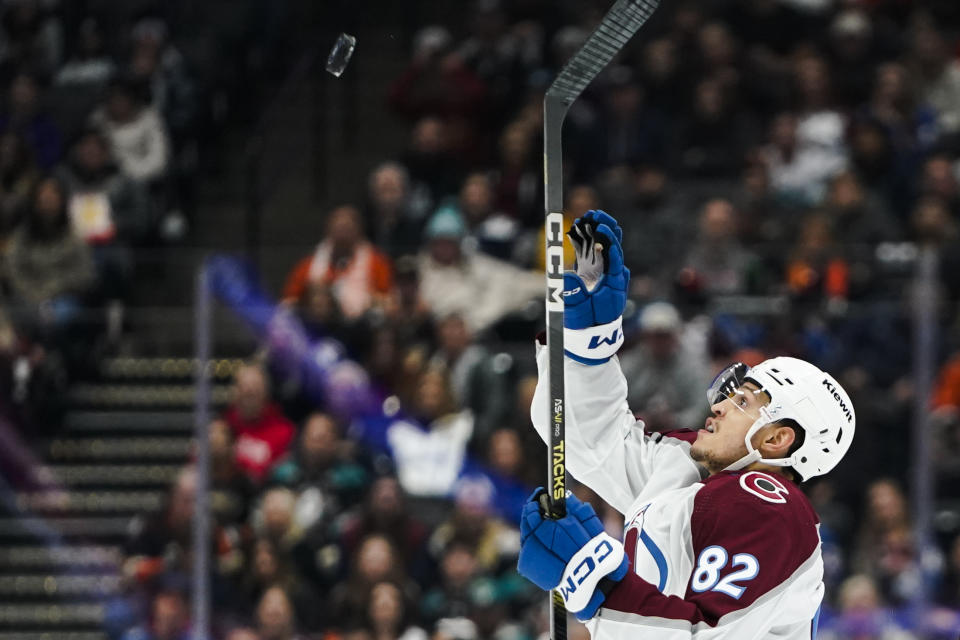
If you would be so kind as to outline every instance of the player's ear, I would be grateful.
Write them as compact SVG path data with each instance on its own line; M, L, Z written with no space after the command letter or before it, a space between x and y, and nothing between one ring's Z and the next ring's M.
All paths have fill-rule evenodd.
M795 440L795 430L789 426L773 425L774 427L765 436L763 440L763 447L773 454L778 454L774 457L786 457L791 447Z

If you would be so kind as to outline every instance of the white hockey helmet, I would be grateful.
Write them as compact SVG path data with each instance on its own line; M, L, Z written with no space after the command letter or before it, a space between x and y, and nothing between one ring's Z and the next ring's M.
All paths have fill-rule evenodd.
M743 392L744 382L753 382L770 400L760 409L759 416L744 436L748 454L729 466L727 470L737 470L756 462L777 466L792 467L803 480L827 473L837 465L851 445L855 430L855 412L849 396L834 378L808 362L790 357L778 357L766 360L752 368L740 363L729 366L717 376L708 391L708 401L712 404ZM753 448L751 441L754 434L765 425L784 420L792 420L803 429L803 443L790 457L779 459L763 459L759 451Z

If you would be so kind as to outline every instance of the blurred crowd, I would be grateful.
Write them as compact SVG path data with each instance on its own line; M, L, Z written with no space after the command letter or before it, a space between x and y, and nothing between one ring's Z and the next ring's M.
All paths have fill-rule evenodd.
M61 3L56 0L13 0L0 5L0 228L0 361L13 396L0 409L2 414L43 411L47 397L61 391L67 377L82 370L89 356L118 341L135 282L133 251L148 250L184 238L194 206L194 175L198 168L200 130L204 115L190 67L172 39L165 21L153 13L130 14L128 21L116 24L124 12L106 2L82 12L80 3Z
M721 0L669 3L571 108L564 131L565 218L603 207L621 221L632 282L621 362L628 381L630 406L652 431L699 425L707 413L704 391L717 370L737 359L751 365L773 354L803 357L834 373L854 399L861 431L847 459L831 475L805 487L822 519L827 597L819 629L828 638L916 638L925 623L956 635L960 605L960 274L960 5L951 0ZM390 426L386 451L362 445L354 425L320 405L298 377L263 355L238 371L231 407L210 425L215 522L210 573L217 631L229 640L538 638L547 628L545 598L516 576L517 524L497 516L495 487L481 479L457 477L465 459L480 460L499 475L536 486L546 451L532 433L527 412L533 388L532 345L543 293L542 97L553 75L587 37L607 3L479 0L464 8L463 25L423 27L412 40L409 63L386 95L386 106L408 134L408 145L372 164L365 194L330 208L314 251L293 263L279 297L314 337L335 337L410 419ZM8 90L0 125L0 221L6 294L31 303L41 329L56 332L94 282L105 298L123 300L128 247L164 233L186 205L175 167L191 142L191 85L161 23L147 19L133 27L124 59L106 53L96 22L85 22L68 49L56 24L35 16L28 31L10 9L1 26L16 35L0 49ZM130 592L111 609L116 638L173 640L187 635L196 472L187 467L172 488L164 511L137 519L128 543ZM930 395L937 499L932 545L915 540L907 492L913 403ZM911 377L914 274L921 255L935 256L939 349L935 390L915 389ZM92 97L82 112L56 116L40 107L40 93L62 89ZM621 534L619 516L582 486L575 491L595 504L612 534ZM922 586L937 609L922 621L908 605ZM22 56L46 67L26 70Z

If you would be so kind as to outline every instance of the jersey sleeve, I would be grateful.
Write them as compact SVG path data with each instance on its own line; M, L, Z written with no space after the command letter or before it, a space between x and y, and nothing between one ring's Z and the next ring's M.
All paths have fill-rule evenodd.
M631 572L607 595L599 619L663 632L655 637L673 640L754 637L761 630L776 630L776 637L809 637L809 628L823 597L822 568L816 516L802 495L791 496L798 504L788 505L791 491L799 494L799 488L762 473L758 491L754 494L738 481L751 473L726 477L718 484L708 482L695 498L691 522L691 532L693 568L683 597L663 594L653 585Z
M616 356L601 365L584 365L565 356L566 416L566 461L569 472L579 481L587 485L618 511L626 514L637 496L653 482L659 490L688 486L702 479L700 469L689 456L689 443L684 440L661 435L647 436L627 405L627 384ZM538 382L531 408L532 421L542 439L549 444L550 417L548 412L549 382L547 374L548 349L538 342L537 346Z

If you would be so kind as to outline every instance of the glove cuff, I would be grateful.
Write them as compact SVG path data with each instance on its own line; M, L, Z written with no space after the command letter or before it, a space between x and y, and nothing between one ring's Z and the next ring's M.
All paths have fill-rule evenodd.
M564 347L566 354L573 359L584 364L592 365L601 364L609 360L618 351L624 340L622 328L622 316L618 316L615 320L609 323L584 329L564 329Z
M625 554L622 543L602 531L580 548L567 564L560 582L556 588L564 599L567 610L578 613L589 605L600 582L604 577L619 570L625 559Z

